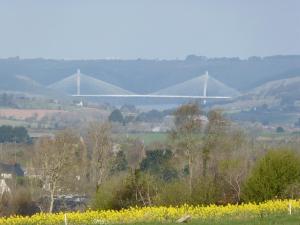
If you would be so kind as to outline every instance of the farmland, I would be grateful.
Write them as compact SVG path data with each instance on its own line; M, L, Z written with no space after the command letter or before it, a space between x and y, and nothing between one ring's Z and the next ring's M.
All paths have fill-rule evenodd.
M19 126L23 126L29 129L29 133L48 133L57 130L65 129L67 127L71 127L79 124L88 122L93 121L102 121L106 119L108 113L104 110L93 108L76 108L68 110L64 109L63 110L45 109L24 109L4 108L0 108L0 125Z
M40 119L47 115L52 115L56 113L62 113L66 111L60 110L56 110L38 109L0 109L0 117L9 118L13 118L17 120L24 120L29 118L33 118Z
M146 133L129 134L129 137L133 138L137 138L141 140L143 140L146 145L153 143L166 141L168 135L167 133L159 132L153 133L155 132L144 132Z

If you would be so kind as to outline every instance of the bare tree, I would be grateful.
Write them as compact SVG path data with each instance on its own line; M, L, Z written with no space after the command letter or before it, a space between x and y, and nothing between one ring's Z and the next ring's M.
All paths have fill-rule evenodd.
M80 151L81 145L78 137L70 130L67 130L57 134L54 138L45 137L41 138L35 147L35 155L34 162L37 176L40 177L43 184L44 190L48 191L50 195L50 201L49 212L51 213L53 210L54 202L54 198L58 191L64 188L64 184L66 179L68 178L71 173L73 177L77 175L72 173L74 166L76 166L75 160L76 152Z
M108 175L109 170L109 166L112 156L112 151L113 145L111 132L111 128L109 124L91 123L88 129L88 146L90 151L91 163L90 172L91 170L91 177L92 181L96 184L96 190L98 190L100 186L104 181Z
M203 170L203 177L205 178L208 174L212 177L216 177L220 179L215 180L215 186L224 184L220 183L221 180L225 181L225 184L229 185L230 191L230 196L233 196L233 202L240 202L241 185L247 171L247 152L244 151L246 142L243 132L235 127L233 125L230 121L226 119L220 110L214 110L209 112L208 116L209 122L206 128L205 132L202 152Z
M202 173L203 177L206 177L207 173L208 166L208 162L211 158L213 153L220 155L221 153L225 148L226 144L228 140L226 134L228 132L229 126L230 125L228 120L223 116L221 111L217 110L213 110L208 113L208 120L209 122L207 126L206 125L205 134L203 139L202 158Z
M145 147L143 141L136 139L128 138L126 141L122 146L122 150L124 151L129 167L133 170L137 170L138 169L141 162L145 156Z
M246 169L247 162L241 157L235 159L227 160L222 161L220 167L222 179L229 185L229 187L233 193L233 201L236 202L240 202L241 196L241 187L247 173L247 167Z
M171 136L172 142L175 148L179 154L184 155L187 159L189 170L189 189L190 195L192 194L194 174L194 168L195 160L200 151L200 139L198 135L200 133L202 125L200 114L200 110L197 104L188 104L180 107L174 112L175 118L175 129L171 132Z

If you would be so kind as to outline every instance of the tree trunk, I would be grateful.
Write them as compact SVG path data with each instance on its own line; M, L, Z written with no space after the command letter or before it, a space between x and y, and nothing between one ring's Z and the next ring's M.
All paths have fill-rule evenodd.
M191 154L189 154L189 191L190 197L192 196L192 192L193 186L192 188L193 178L193 163Z
M98 190L99 190L101 186L103 181L102 178L102 172L100 168L100 171L99 176L96 183L96 192L98 192Z
M204 178L205 178L207 174L207 164L208 158L205 154L203 157L202 163L203 161L203 165L202 174Z
M52 213L54 204L54 190L52 190L50 194L50 202L49 213Z
M150 190L149 183L147 183L147 194L148 202L148 206L152 206L152 203L150 195Z

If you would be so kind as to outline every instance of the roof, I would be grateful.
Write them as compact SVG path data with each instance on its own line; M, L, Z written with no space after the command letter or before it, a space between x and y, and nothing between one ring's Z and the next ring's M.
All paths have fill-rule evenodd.
M24 172L20 165L21 164L14 163L16 164L8 164L0 162L0 173L8 173L18 176L24 176Z

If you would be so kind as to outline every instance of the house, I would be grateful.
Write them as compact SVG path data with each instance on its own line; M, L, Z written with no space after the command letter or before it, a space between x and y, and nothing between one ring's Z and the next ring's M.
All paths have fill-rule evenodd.
M11 194L11 190L10 189L6 183L4 179L0 179L0 196L1 198L3 194L6 193L7 193Z
M5 179L12 179L10 178L18 176L22 177L24 176L24 172L20 165L21 164L14 163L16 164L8 164L0 162L0 178Z

